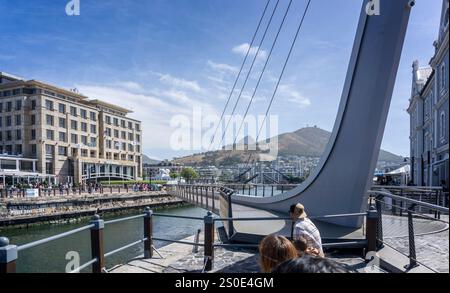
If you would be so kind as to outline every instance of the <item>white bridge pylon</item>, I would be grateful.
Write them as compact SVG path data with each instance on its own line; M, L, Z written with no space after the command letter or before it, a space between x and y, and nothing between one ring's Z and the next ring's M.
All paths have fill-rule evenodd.
M338 112L331 138L318 166L308 179L300 186L283 194L269 198L257 198L236 194L232 196L233 203L249 206L259 209L287 213L291 204L300 202L305 205L309 215L316 216L364 212L367 208L367 190L371 187L373 175L380 149L388 114L411 9L413 0L380 0L380 14L368 16L366 8L373 2L365 0L363 5ZM349 218L328 221L336 224L356 228L361 226L363 219Z

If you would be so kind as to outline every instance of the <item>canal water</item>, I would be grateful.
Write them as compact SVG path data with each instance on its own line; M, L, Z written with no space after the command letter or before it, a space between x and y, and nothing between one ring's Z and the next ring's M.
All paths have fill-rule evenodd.
M66 255L72 251L79 253L80 259L80 264L84 264L91 259L90 244L90 231L88 230L74 235L23 251L19 252L19 258L17 262L17 272L22 273L64 273L69 260L66 260ZM143 238L143 218L105 225L104 238L105 253ZM37 226L26 229L17 229L0 232L1 236L9 237L11 244L20 245L55 235L87 225L90 220L86 220L75 224L47 225ZM160 238L179 240L195 234L198 229L203 229L203 221L155 217L153 227L153 236ZM143 253L143 243L105 259L107 268L123 263ZM186 207L168 209L157 211L162 214L202 217L206 215L206 211L200 208L190 206ZM104 217L105 220L127 217L134 214ZM155 242L156 249L170 243ZM91 268L87 268L84 272L90 272Z

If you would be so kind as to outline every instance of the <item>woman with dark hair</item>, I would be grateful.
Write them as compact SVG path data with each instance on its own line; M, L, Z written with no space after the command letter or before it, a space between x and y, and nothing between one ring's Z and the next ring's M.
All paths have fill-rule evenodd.
M270 273L274 268L285 261L293 259L297 257L297 251L294 245L286 238L282 236L270 235L263 239L259 247L260 257L260 264L262 272L266 273Z
M273 269L272 273L349 273L351 272L338 263L332 260L326 258L318 257L306 254L302 257L285 261L274 269Z

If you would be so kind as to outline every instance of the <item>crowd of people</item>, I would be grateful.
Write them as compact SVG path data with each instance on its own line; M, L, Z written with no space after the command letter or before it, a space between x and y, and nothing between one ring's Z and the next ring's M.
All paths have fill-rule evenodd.
M265 273L346 273L351 272L338 263L325 257L322 246L320 231L308 217L302 204L291 205L289 213L291 218L294 223L292 241L283 236L275 235L270 235L263 239L259 246L261 272Z

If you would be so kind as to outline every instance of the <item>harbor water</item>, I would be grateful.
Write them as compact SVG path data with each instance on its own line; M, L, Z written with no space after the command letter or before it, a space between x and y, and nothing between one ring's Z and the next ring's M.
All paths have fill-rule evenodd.
M74 252L79 255L81 265L91 260L90 241L90 231L88 230L58 240L19 252L19 257L17 263L17 273L64 273L70 260L69 256ZM143 219L139 218L123 222L113 223L105 226L104 233L104 245L106 253L143 238ZM75 229L89 224L89 219L77 223L69 224L36 226L26 229L15 229L0 231L1 236L9 237L11 244L20 245L28 243ZM160 238L179 240L195 234L198 229L203 229L203 222L194 220L154 217L153 223L153 236ZM143 254L143 243L106 258L106 268L124 263L133 258ZM163 214L199 217L206 216L206 211L196 207L183 207L161 210L157 212ZM104 216L105 221L134 215L133 214L123 215L117 216ZM159 248L169 243L155 242L155 247ZM90 272L90 267L82 272Z

